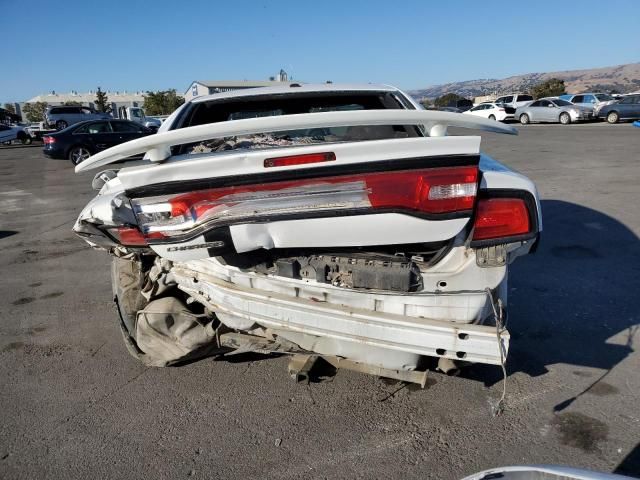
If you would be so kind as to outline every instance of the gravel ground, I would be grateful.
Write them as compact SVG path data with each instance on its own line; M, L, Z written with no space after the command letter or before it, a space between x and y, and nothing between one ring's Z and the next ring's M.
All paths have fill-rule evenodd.
M456 479L480 470L504 464L547 463L640 474L640 360L638 341L640 274L640 130L629 125L519 125L520 136L484 135L483 150L534 179L543 198L544 234L538 253L515 262L511 272L510 313L511 348L506 412L494 419L490 408L502 391L499 368L473 365L457 378L432 373L424 391L358 373L318 371L309 385L294 384L286 374L287 359L242 355L230 362L207 359L176 368L145 368L127 354L117 326L111 298L107 255L90 249L69 231L79 210L91 198L90 175L74 175L69 162L44 159L39 148L0 148L0 299L0 478L202 478L241 479L356 478Z

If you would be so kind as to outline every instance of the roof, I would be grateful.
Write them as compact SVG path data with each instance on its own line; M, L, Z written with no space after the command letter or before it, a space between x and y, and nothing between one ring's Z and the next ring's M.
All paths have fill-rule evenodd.
M191 102L198 103L210 100L263 95L274 95L288 93L319 92L361 91L399 91L396 88L388 85L364 84L338 84L334 83L328 84L305 84L295 87L291 87L288 82L276 82L281 85L276 87L254 88L224 92L214 94L195 97ZM300 85L294 82L290 82L296 85ZM287 83L283 87L282 83Z
M243 87L247 88L254 87L263 87L283 85L289 85L297 82L293 82L285 81L287 82L273 81L249 81L245 80L239 81L234 81L230 80L224 81L214 81L196 80L191 83L197 83L210 88L234 88Z
M79 93L71 92L69 93L59 93L38 95L26 101L25 103L45 102L48 103L63 103L69 101L75 101L81 103L88 103L95 102L96 98L96 92L91 92ZM112 92L106 91L109 102L144 102L144 96L142 92L133 92L129 93L123 92Z

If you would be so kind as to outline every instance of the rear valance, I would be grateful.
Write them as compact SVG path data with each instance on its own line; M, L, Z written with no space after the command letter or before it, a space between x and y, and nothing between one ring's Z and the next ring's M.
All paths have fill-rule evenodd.
M111 148L97 154L77 166L75 171L80 172L106 165L135 155L146 154L151 161L163 161L171 156L171 146L200 142L208 139L292 130L352 126L379 125L423 125L431 137L444 137L449 126L475 129L497 133L518 134L516 129L493 120L447 112L414 110L367 110L365 111L352 111L311 113L247 119L208 124L168 131L134 140Z

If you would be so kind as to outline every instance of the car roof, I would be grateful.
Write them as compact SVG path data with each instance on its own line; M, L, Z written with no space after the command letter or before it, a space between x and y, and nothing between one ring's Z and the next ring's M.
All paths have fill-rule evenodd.
M262 87L258 88L249 88L201 96L194 98L190 103L199 103L211 100L267 95L289 94L300 93L323 92L373 92L377 91L394 92L400 92L397 88L389 85L375 84L301 84L293 83L292 86Z

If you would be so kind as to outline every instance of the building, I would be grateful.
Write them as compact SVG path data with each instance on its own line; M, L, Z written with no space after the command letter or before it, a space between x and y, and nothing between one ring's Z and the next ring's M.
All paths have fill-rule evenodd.
M75 91L67 93L58 93L53 91L48 94L39 95L28 100L24 103L29 103L44 102L52 106L62 105L68 102L76 102L86 106L95 108L96 91L90 91L82 94ZM140 91L134 92L105 91L112 108L112 111L116 111L118 107L124 106L127 107L144 107L144 93Z
M207 95L235 90L241 89L265 87L278 86L288 86L295 82L289 81L287 73L281 69L277 76L272 78L268 81L249 81L245 80L237 81L211 81L197 80L193 81L183 95L186 102L198 96Z

